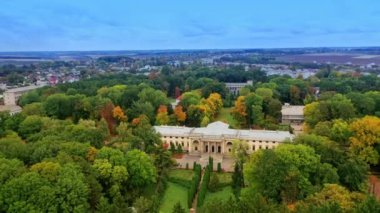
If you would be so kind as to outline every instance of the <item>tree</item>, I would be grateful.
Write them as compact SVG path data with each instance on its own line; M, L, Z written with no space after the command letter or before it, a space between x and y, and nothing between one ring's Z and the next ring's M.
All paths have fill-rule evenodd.
M338 177L334 168L320 163L320 157L316 154L312 148L304 145L298 145L284 144L273 150L263 150L254 153L246 164L244 172L246 181L247 183L264 196L270 199L281 201L288 203L292 203L297 200L305 197L313 192L322 184L331 182L336 182Z
M200 126L201 123L204 116L203 112L204 112L199 106L191 105L188 109L187 114L187 118L186 122L188 126L192 127L196 127Z
M213 173L211 176L211 177L210 181L208 185L208 189L212 192L218 191L217 190L219 186L219 179L217 174Z
M305 208L305 203L307 207L308 205L316 207L318 206L325 205L328 203L333 204L331 203L336 203L344 212L349 211L353 209L355 205L355 202L359 200L363 200L363 197L358 193L354 193L356 192L351 193L346 189L343 187L336 184L326 184L323 189L319 192L315 194L308 196L304 201L299 204L302 208ZM304 205L300 205L300 204L304 204Z
M152 88L149 87L144 89L138 94L139 98L139 101L143 103L145 103L146 102L151 104L155 112L156 109L157 110L160 105L165 105L169 104L169 100L167 98L165 93L159 90L156 90Z
M235 119L239 122L240 126L244 126L243 127L247 125L247 115L245 101L245 96L239 96L237 100L233 109L232 113Z
M141 196L140 197L136 199L133 205L135 207L136 213L144 213L153 212L157 212L156 208L155 210L154 208L154 204L151 200Z
M20 135L24 138L27 138L32 135L41 131L43 127L43 122L41 117L37 116L28 116L25 120L21 122L19 129L19 131Z
M155 182L156 182L156 170L154 166L153 162L147 154L141 151L135 149L128 152L126 158L127 156L127 166L130 176L128 181L131 187L135 188L138 187L143 187Z
M177 202L173 207L172 213L186 213L185 209L183 208L180 202Z
M56 94L49 96L43 103L43 108L47 115L56 118L60 119L64 119L71 115L72 113L72 109L69 97L67 95L63 94Z
M150 123L154 122L155 118L155 109L151 103L149 102L145 102L137 101L139 102L134 102L128 112L128 117L131 118L137 118L141 115L145 115L149 119Z
M116 108L115 106L113 110L112 114L113 112L113 117L119 121L126 121L127 119L127 118L120 106L116 106Z
M0 156L0 185L2 185L6 183L9 180L19 176L25 172L26 172L23 162L17 159L9 159L1 158ZM1 200L0 202L1 204Z
M169 118L167 108L165 105L160 105L160 106L157 111L156 119L156 123L159 125L167 125L169 122Z
M40 212L49 211L57 211L59 203L54 202L56 197L54 186L47 180L43 178L35 172L29 172L21 175L21 176L14 178L7 182L1 187L0 192L0 210L6 212L10 211L17 212L42 211Z
M187 92L182 94L180 104L184 109L188 111L188 108L192 105L197 105L199 104L201 99L201 95L198 92L194 91L190 91L192 92Z
M22 114L26 116L34 115L43 116L45 115L45 111L44 111L42 103L32 103L24 106L22 110Z
M379 153L375 148L380 142L380 118L372 116L366 116L366 117L359 119L355 121L350 124L350 128L353 134L350 138L350 151L361 159L368 163L377 165L379 160Z
M322 99L318 102L313 102L305 106L304 112L305 116L305 121L309 126L313 128L318 122L325 121L331 121L335 119L339 119L346 120L353 118L356 116L355 108L349 99L344 96L340 94L336 94L326 99Z
M176 117L178 123L182 123L186 120L186 116L187 117L185 112L183 111L183 107L181 105L177 105L174 110L174 113Z

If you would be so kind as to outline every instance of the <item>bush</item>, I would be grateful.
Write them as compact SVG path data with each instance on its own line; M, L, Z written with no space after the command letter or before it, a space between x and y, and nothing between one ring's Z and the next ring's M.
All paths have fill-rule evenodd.
M174 144L172 143L170 143L170 150L172 154L175 154L176 153L176 149Z
M213 172L213 158L211 157L209 157L209 164L208 164L210 168L210 171Z
M217 165L217 172L220 173L222 172L222 169L220 161Z
M208 185L208 189L212 192L214 192L218 190L219 186L219 180L218 175L214 173L215 174L212 174L210 181Z
M183 152L183 150L181 144L179 144L177 148L177 153L182 154Z

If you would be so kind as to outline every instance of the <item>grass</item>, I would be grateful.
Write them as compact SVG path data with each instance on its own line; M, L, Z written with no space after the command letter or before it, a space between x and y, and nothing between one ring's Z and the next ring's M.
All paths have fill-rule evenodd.
M231 196L235 196L233 194L232 188L231 186L227 186L216 192L208 192L205 199L204 204L210 201L215 199L219 201L224 200L228 200Z
M187 188L186 188L174 183L168 182L168 185L166 190L161 204L160 211L162 213L168 213L172 212L173 206L178 202L180 202L182 207L187 210L187 199L188 193Z
M217 117L215 120L216 121L220 121L228 123L232 128L238 128L238 123L233 117L231 113L232 109L232 107L230 108L222 108Z
M230 184L232 183L232 173L215 173L219 176L218 177L220 184L224 184L222 185L227 184L225 185Z
M193 170L183 170L178 169L174 170L171 170L169 173L169 177L171 177L184 180L188 181L192 181L191 180L193 176Z

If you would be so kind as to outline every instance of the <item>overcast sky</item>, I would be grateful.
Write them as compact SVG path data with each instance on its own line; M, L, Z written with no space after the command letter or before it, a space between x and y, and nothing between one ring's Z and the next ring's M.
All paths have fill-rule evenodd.
M250 48L302 47L339 46L380 46L380 0L374 0L148 0L0 0L0 51L81 50L131 50L154 49L205 49Z

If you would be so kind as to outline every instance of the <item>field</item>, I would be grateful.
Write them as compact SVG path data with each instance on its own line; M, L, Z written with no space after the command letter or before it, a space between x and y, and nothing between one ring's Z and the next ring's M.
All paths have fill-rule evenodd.
M168 186L166 190L161 204L160 211L162 213L168 213L172 212L173 206L178 202L180 202L183 208L187 209L187 188L186 188L174 183L168 182Z
M215 120L216 121L220 121L225 122L229 124L231 128L239 128L238 123L233 117L231 113L232 109L232 107L230 108L222 108L219 114Z

